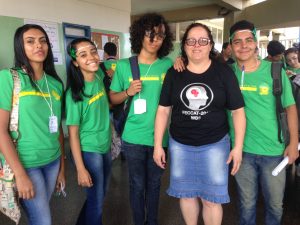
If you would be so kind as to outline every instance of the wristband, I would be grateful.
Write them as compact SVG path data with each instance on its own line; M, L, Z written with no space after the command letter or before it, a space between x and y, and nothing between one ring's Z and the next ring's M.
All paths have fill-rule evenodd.
M129 95L127 91L129 89L126 89L125 92L128 97L133 97Z

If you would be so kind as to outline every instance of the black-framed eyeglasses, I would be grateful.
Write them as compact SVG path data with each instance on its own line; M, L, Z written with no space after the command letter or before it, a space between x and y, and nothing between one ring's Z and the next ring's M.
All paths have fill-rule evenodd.
M158 33L151 31L147 30L149 31L145 31L145 36L151 39L155 37L159 40L164 40L166 36L166 34L162 32L156 32Z
M205 46L207 45L212 41L208 38L200 38L197 40L194 38L188 38L187 40L186 38L185 44L189 46L195 46L197 42L199 42L197 43L201 46Z

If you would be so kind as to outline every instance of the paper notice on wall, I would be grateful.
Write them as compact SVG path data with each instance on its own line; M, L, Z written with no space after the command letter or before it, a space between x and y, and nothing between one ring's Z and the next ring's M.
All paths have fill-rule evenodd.
M100 49L98 49L98 54L100 58L100 61L104 61L104 50Z
M61 52L53 52L54 64L57 65L62 65L63 63L62 56Z
M106 35L102 35L102 48L103 50L104 46L108 41L108 36Z
M52 49L52 51L60 51L59 45L58 28L58 24L53 22L49 22L37 20L29 19L24 19L24 24L35 24L39 25L44 28L49 38Z

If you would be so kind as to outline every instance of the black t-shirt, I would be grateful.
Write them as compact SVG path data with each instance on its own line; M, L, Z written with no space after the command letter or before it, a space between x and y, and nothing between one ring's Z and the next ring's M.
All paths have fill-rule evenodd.
M177 141L183 144L197 146L213 143L218 141L228 133L228 126L226 109L234 110L244 106L243 98L236 78L233 72L229 66L218 62L212 61L210 67L203 74L196 74L186 70L182 72L175 71L173 67L169 69L165 78L162 89L159 104L162 106L172 106L172 111L170 129L171 136Z

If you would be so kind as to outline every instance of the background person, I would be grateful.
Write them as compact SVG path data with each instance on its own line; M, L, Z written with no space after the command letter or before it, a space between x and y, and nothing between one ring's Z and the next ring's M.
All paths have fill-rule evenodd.
M296 102L298 118L298 134L300 134L300 119L299 121L300 115L300 87L299 83L300 71L300 63L298 58L299 52L298 48L292 47L294 48L290 48L285 51L285 60L287 64L286 71L286 72L289 77L291 81L293 92L294 97ZM296 165L296 174L299 178L300 176L300 160L299 156L295 163ZM294 78L298 77L297 78L297 79ZM295 81L299 80L298 81L298 82Z
M297 48L290 48L286 50L284 54L285 56L285 60L287 64L286 71L290 78L293 78L295 75L300 74L300 63L298 57L298 55L299 53Z
M117 52L117 46L112 42L107 42L104 46L103 48L104 52L104 60L102 64L104 65L104 67L100 65L100 67L104 74L108 76L107 78L105 75L103 80L107 93L109 93L111 81L115 71L117 63L117 58L116 60Z
M272 62L278 62L282 60L284 56L285 47L278 41L274 40L273 40L269 42L267 46L267 50L268 56L263 60L266 60Z
M231 44L230 46L229 42L224 42L222 46L222 50L218 57L216 58L218 59L222 62L224 63L231 64L235 62L233 58L232 57L232 53Z

